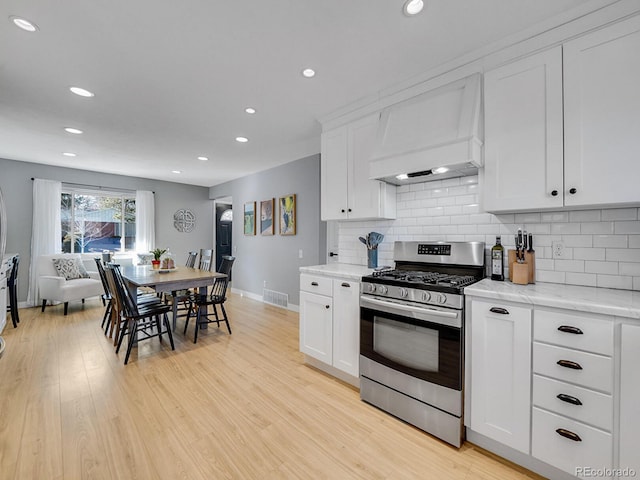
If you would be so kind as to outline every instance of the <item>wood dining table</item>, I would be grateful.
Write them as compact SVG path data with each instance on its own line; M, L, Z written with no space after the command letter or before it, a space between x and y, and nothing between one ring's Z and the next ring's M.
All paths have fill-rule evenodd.
M121 269L122 277L133 299L137 299L137 290L141 287L148 287L152 288L159 293L170 293L175 291L193 288L198 288L201 295L206 295L207 291L207 287L212 286L217 278L226 278L226 274L182 266L169 270L164 270L154 269L150 266L123 266ZM173 318L173 329L175 330L177 319Z

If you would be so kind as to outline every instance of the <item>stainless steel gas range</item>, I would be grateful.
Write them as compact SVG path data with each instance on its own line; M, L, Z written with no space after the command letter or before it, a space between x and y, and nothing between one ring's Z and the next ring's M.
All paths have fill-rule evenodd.
M381 270L362 278L360 302L360 382L362 399L423 430L459 448L463 440L464 290L464 286L477 282L485 276L485 244L481 242L394 242L395 269Z

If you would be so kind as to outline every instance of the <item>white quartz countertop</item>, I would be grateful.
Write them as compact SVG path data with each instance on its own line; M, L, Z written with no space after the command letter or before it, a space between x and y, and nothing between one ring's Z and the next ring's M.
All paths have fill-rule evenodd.
M298 268L301 273L326 275L327 276L332 276L359 281L362 276L370 275L374 270L363 265L336 263L328 264L311 266L305 266Z
M636 291L577 286L547 283L539 283L527 285L518 285L507 281L501 282L484 279L479 282L464 288L465 296L470 296L559 308L610 315L635 319L640 319L640 292Z

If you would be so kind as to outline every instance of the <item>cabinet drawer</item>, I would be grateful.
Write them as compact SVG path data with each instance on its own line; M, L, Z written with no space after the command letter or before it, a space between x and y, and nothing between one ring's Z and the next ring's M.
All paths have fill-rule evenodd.
M578 468L607 469L612 468L613 448L612 435L597 429L555 414L533 407L532 424L532 455L537 458L573 475L581 476ZM573 438L567 438L559 434L558 430Z
M533 401L534 405L571 418L580 421L590 424L608 431L612 431L613 413L613 407L612 396L604 394L566 383L540 376L533 375Z
M300 290L327 296L332 296L332 279L330 278L318 275L302 274L300 276Z
M567 314L553 311L541 310L536 309L534 325L534 340L555 344L561 346L578 349L610 356L613 352L613 321L609 321L578 314Z
M520 321L530 322L532 312L532 308L517 306L510 304L505 304L498 302L494 302L474 299L472 302L472 318L486 318L503 319L515 322L522 322Z
M533 342L533 372L537 373L608 393L612 393L613 371L612 358L589 353ZM560 364L571 365L577 368L569 368Z

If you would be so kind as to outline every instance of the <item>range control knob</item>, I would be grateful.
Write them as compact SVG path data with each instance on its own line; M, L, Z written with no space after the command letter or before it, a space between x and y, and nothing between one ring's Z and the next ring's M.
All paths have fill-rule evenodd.
M444 294L440 293L439 293L435 299L437 303L442 304L446 303L447 298L446 297Z
M422 299L424 302L428 302L431 298L431 293L426 291L422 293Z
M368 292L372 292L371 293L375 292L376 288L375 284L367 284L367 288Z
M402 298L406 298L408 295L408 290L405 288L400 288L399 293Z
M377 289L378 289L378 292L382 294L386 294L388 291L388 290L387 286L383 285L379 285Z

